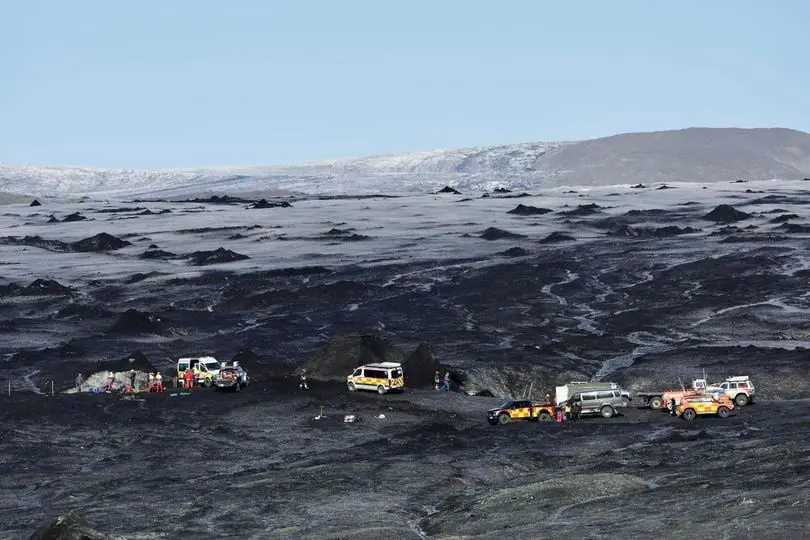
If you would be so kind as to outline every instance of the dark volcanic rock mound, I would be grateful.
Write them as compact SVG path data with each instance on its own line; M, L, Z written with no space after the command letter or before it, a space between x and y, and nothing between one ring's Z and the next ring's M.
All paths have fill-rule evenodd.
M74 222L87 220L87 218L79 213L80 212L76 212L65 217L62 221L63 222Z
M766 242L779 242L789 240L786 236L769 233L764 233L760 234L750 234L732 235L727 237L720 241L720 243L743 243Z
M291 207L292 205L287 201L267 201L266 199L262 199L250 206L250 208L255 209L264 209L282 207Z
M36 207L41 206L41 203L36 199L35 199L28 205L31 207Z
M104 208L95 211L98 213L115 213L136 212L147 210L143 207L119 207L117 208Z
M249 257L221 247L213 251L197 251L192 253L188 257L194 265L199 266L240 261L249 259Z
M187 199L180 202L195 203L222 204L237 204L246 203L251 202L241 198L228 196L227 194L220 196L214 195L210 197L206 198L201 198Z
M165 259L170 259L178 257L176 254L163 250L151 248L142 253L138 258L146 260Z
M45 523L35 532L30 536L28 540L113 540L113 537L102 533L94 529L80 516L74 513L59 516Z
M58 311L53 318L60 319L95 320L104 319L110 317L113 313L106 309L96 306L87 305L78 303L71 303Z
M596 213L600 211L601 206L595 203L592 203L584 205L579 205L574 209L565 211L561 211L558 213L562 215L573 216L582 216L591 215Z
M442 369L431 348L428 344L422 343L408 357L403 363L403 368L406 386L411 388L424 387L429 387L433 385L433 378L435 371Z
M232 362L237 362L247 371L252 382L272 377L282 377L287 375L290 370L290 366L281 361L264 358L249 348L241 348L232 358Z
M546 244L549 243L554 243L571 241L575 241L575 238L565 234L556 231L551 233L547 236L538 242Z
M769 219L769 223L783 223L788 221L792 219L797 219L801 218L798 215L794 214L785 214L776 217L770 220Z
M723 204L713 209L713 210L704 216L704 219L720 223L728 223L740 221L751 218L751 214L740 211L729 205Z
M406 387L427 387L433 385L434 371L443 369L428 344L422 342L410 356L388 340L375 335L363 333L352 333L332 338L329 342L315 352L313 356L300 366L311 369L313 379L344 381L346 376L360 365L377 362L397 362L402 364L405 378Z
M158 370L144 354L140 351L136 351L131 354L123 358L114 360L100 362L95 366L98 371L103 370L117 372L127 371L131 369L148 373L152 373Z
M435 193L444 193L457 194L461 194L461 192L449 186L445 186L445 187Z
M69 287L63 285L54 280L46 279L37 279L24 289L23 290L23 294L30 295L38 294L45 295L67 295L72 294L73 290Z
M108 331L108 333L133 333L164 334L164 325L161 319L151 314L138 311L134 309L130 309L120 315L118 319Z
M514 208L506 213L523 216L534 215L541 215L553 212L550 209L532 206L519 204Z
M635 228L628 225L618 228L608 233L609 236L618 237L625 237L664 238L700 232L700 230L689 227L668 226L657 228L645 228L641 227Z
M74 291L69 287L63 285L54 280L46 279L37 279L25 287L21 287L15 284L11 284L4 286L0 286L0 297L5 296L57 296L72 295Z
M802 224L798 224L784 223L777 228L782 229L789 233L810 233L810 225Z
M636 209L632 209L624 213L625 216L658 216L663 215L669 213L669 211L664 209L659 209L643 209L642 210Z
M322 238L326 238L334 240L345 241L362 241L371 239L371 236L355 233L353 234L354 228L341 229L337 228L333 228L322 235Z
M355 229L353 228L342 229L338 228L333 228L331 229L325 233L325 235L330 236L338 236L351 234Z
M117 238L107 233L103 232L94 236L80 240L71 244L71 246L75 251L82 252L97 252L118 250L124 247L132 245L130 242Z
M523 238L526 236L519 234L493 227L489 227L478 237L487 240L512 239L519 238Z
M530 255L528 251L520 247L513 247L498 253L498 255L510 257L518 257Z
M57 240L48 240L38 236L26 236L22 238L17 238L12 236L8 236L3 239L3 243L15 245L23 245L40 248L51 251L62 252L70 251L70 245Z
M137 273L133 274L128 278L124 281L128 284L132 284L140 282L151 277L154 277L162 274L158 272L151 272L147 273Z
M406 359L405 353L389 341L374 335L362 333L352 333L335 337L318 350L314 354L302 367L306 367L311 370L313 378L324 380L336 380L345 381L345 377L353 371L353 369L363 364L386 361L403 363Z

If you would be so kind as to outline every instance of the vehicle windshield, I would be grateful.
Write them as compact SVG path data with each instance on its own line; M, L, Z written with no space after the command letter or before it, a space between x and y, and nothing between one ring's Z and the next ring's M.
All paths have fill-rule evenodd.
M204 365L210 370L219 370L221 367L219 362L217 361L213 361L215 362L206 362Z
M506 401L502 403L498 408L503 409L509 408L513 406L514 402L512 401Z

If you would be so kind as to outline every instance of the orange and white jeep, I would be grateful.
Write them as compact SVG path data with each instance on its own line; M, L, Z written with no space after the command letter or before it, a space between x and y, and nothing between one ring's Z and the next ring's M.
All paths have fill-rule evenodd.
M735 407L734 404L728 396L716 393L707 395L695 396L682 396L677 409L677 415L688 421L692 421L699 415L715 415L724 418L730 416Z

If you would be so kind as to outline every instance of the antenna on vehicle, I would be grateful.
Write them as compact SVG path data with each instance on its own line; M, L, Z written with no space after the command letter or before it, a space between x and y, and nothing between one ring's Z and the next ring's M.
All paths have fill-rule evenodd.
M527 395L526 395L525 399L530 399L531 397L531 393L533 388L533 384L534 380L532 379L528 389Z
M681 386L682 391L685 391L685 387L680 377L680 375L678 378L680 386Z

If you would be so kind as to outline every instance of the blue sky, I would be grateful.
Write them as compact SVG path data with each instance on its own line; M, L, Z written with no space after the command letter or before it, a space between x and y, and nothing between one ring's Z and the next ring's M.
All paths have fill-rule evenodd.
M395 1L129 0L7 0L0 8L0 163L145 168L273 164L476 145L592 138L625 132L704 126L788 127L810 132L810 3L802 0L556 1Z

